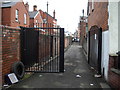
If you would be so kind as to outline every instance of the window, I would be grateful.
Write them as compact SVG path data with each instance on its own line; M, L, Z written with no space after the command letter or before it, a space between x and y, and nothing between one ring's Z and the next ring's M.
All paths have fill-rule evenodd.
M28 15L24 14L24 24L27 24L27 16Z
M18 23L19 12L16 8L15 15L15 21L17 21Z
M34 25L34 29L35 28L38 26Z
M89 15L91 11L91 7L89 5Z
M47 23L47 20L45 19L43 19L43 23Z
M94 9L94 0L92 0L92 12Z
M38 27L38 20L34 21L36 22L35 25L36 23L36 27Z
M36 23L38 23L38 20L36 20Z

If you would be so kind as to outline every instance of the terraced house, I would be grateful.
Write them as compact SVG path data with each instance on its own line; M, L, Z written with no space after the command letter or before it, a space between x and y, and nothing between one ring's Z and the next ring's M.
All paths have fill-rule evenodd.
M46 12L45 12L41 10L39 10L40 13L43 20L43 27L53 27L53 28L57 27L57 18L56 20L55 15L56 13L54 9L53 13L53 16L52 16ZM53 30L51 31L52 35L55 31Z
M2 2L2 23L1 21L2 25L4 25L14 27L20 27L18 26L28 27L29 25L29 14L27 9L23 1L21 0L16 0L15 2L7 1Z
M33 11L29 12L30 18L30 27L43 27L43 21L42 17L40 13L37 9L37 6L35 4L33 7Z

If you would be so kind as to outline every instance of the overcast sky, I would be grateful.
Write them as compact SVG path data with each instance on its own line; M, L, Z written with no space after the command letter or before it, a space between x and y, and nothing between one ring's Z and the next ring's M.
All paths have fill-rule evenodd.
M48 12L50 15L54 15L53 14L54 9L56 12L56 18L58 21L57 20L58 25L60 25L63 29L64 27L66 31L69 31L73 33L77 29L79 20L79 18L82 14L82 10L85 9L85 15L87 12L87 4L88 0L27 0L23 0L25 3L28 2L30 6L30 11L34 10L33 9L33 5L37 5L38 7L38 9L42 9L43 11L47 11L47 1L48 1L49 5L49 9Z

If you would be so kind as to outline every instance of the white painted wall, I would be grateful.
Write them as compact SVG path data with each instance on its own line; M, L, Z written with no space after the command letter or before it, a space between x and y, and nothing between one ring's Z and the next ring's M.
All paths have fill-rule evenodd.
M109 55L114 56L116 56L116 52L118 52L118 2L109 2L108 10L109 12L109 18L108 22L109 28L109 46L110 44L109 48L110 47L109 51Z
M108 79L108 72L109 58L109 31L104 31L106 32L102 32L102 56L101 69L103 75L103 67L104 69L104 77L107 81Z
M108 79L108 75L109 61L109 55L114 56L116 56L116 52L118 52L118 38L119 34L118 33L119 27L117 26L120 26L120 25L118 25L118 17L120 14L118 16L118 10L120 10L120 9L117 9L120 8L120 6L118 7L118 2L113 2L112 0L108 0L110 1L108 5L109 18L108 20L109 30L107 31L102 32L102 55L101 70L103 75L103 67L104 69L104 77L107 81Z

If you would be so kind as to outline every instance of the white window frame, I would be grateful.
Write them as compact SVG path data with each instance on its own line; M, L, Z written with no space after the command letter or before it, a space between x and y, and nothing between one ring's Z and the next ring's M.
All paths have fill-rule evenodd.
M15 21L17 21L18 23L19 17L19 10L17 8L15 11Z
M38 25L34 25L34 28L38 27L36 26Z
M92 10L94 10L94 0L92 0Z
M91 7L89 5L89 15L91 12Z
M27 24L27 14L24 14L24 24Z
M36 20L36 23L38 23L38 20Z

